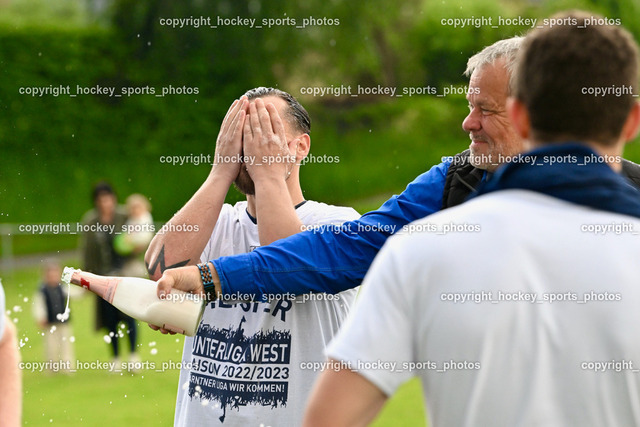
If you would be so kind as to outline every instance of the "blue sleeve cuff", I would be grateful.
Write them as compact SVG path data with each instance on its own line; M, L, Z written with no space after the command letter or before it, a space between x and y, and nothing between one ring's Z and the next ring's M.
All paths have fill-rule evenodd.
M219 276L222 293L232 298L232 294L237 294L238 298L242 293L244 297L239 299L247 299L247 294L251 294L250 299L256 299L260 293L256 287L249 285L257 283L250 255L249 253L226 257L222 257L211 261L213 264ZM242 284L245 283L249 286L241 287L231 285L233 284Z

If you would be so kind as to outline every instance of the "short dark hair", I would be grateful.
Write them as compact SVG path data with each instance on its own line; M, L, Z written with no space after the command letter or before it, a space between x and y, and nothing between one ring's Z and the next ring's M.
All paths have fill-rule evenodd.
M115 192L111 186L110 184L105 181L101 181L94 186L92 193L92 201L95 205L95 203L98 197L104 195L102 194L107 194L115 196Z
M244 95L251 99L259 98L267 96L274 96L283 99L288 105L289 122L300 132L308 134L310 133L311 123L310 116L303 106L290 94L281 90L270 87L258 87L247 91Z
M554 15L548 22L560 23L535 29L525 38L517 59L514 96L526 106L530 117L532 137L540 142L558 142L570 140L591 141L609 145L615 142L619 137L627 117L634 103L633 94L638 92L638 47L630 33L618 25L606 25L606 20L598 15L575 10ZM594 88L611 88L612 93L604 96L593 96ZM625 87L625 93L617 89Z

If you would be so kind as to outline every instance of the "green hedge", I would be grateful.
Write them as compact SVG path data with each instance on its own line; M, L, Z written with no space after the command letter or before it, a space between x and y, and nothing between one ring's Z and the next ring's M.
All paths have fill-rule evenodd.
M264 34L267 41L255 40L255 46L247 45L247 33L237 40L231 27L212 34L195 29L182 31L144 26L143 15L116 14L113 27L70 26L68 31L59 26L10 25L0 19L0 223L40 223L77 221L90 206L91 185L104 178L112 183L122 199L136 191L150 197L156 220L166 220L187 201L209 172L210 165L172 165L160 162L161 156L213 154L219 125L231 100L254 85L278 86L300 98L312 115L312 155L328 155L340 162L306 164L301 174L306 197L343 205L376 195L401 192L410 181L445 155L461 151L469 142L460 125L467 108L463 96L440 98L433 96L346 99L305 97L299 93L302 86L344 84L373 86L392 77L391 87L466 84L461 74L467 55L496 40L525 29L454 29L438 24L443 17L526 14L546 17L556 6L544 1L537 7L519 4L508 9L483 0L458 6L429 2L413 6L420 14L388 11L388 20L373 10L366 12L381 22L362 26L350 19L346 3L326 13L341 18L341 26L306 33L287 28ZM59 86L77 87L154 88L158 94L164 86L198 88L198 94L165 96L139 95L118 98L98 95L33 97L19 94L20 88ZM45 243L33 238L20 236L15 239L16 253L75 246L75 240L68 237ZM630 144L626 157L640 162L640 144ZM611 13L601 12L611 17L634 8L625 0ZM339 49L326 49L328 37L334 37ZM233 202L242 197L232 189L226 200ZM622 20L637 34L639 24ZM401 31L395 31L393 22L407 24ZM139 3L127 1L122 2L136 8ZM164 13L173 6L163 2ZM391 69L383 61L395 64ZM352 73L349 66L358 63ZM363 33L355 39L349 35Z

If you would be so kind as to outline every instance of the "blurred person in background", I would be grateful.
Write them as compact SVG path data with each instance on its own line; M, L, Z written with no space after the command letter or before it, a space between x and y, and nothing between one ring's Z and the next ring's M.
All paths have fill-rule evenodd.
M5 297L4 290L0 282L0 427L17 427L21 425L22 402L22 384L21 373L19 365L20 361L20 357L17 339L17 332L15 326L9 317L5 313Z
M462 205L422 219L386 243L363 282L363 292L347 322L326 351L336 369L323 371L315 387L305 417L305 426L337 426L366 425L399 386L413 376L421 378L430 426L640 426L640 378L637 373L640 350L637 329L640 322L640 262L640 193L620 173L624 145L636 136L640 127L640 106L638 102L639 48L630 33L617 25L586 24L594 14L575 11L554 16L559 25L538 27L525 38L516 68L513 98L508 102L508 114L519 137L530 140L534 150L501 167L475 198ZM449 223L479 223L480 232L438 234L422 230ZM624 95L609 94L601 97L586 94L590 88L630 88ZM588 225L627 225L624 229L595 234ZM450 295L468 296L466 303L452 301ZM379 362L397 363L394 367Z
M123 227L127 220L127 215L123 208L117 204L117 197L112 187L107 182L100 182L94 188L92 192L94 208L86 213L83 217L82 222L84 226L91 229L82 235L81 249L83 265L82 269L99 275L112 276L121 276L126 259L115 250L114 243L115 237L123 232ZM110 342L116 369L121 366L119 339L126 334L129 339L130 358L132 362L139 362L139 357L137 351L137 325L134 319L123 313L107 302L96 296L96 330L107 329L108 333L106 340ZM118 327L122 321L122 327Z
M60 372L67 373L67 368L74 365L73 346L72 340L73 332L70 324L71 316L66 312L67 298L67 291L60 283L62 269L58 263L52 260L46 260L43 271L43 282L34 297L33 309L36 322L44 334L45 361L57 362L62 361L63 368Z
M121 275L129 277L147 277L147 271L144 261L144 254L154 236L155 230L151 213L151 205L148 199L144 195L135 193L126 198L127 219L124 226L125 231L114 239L114 246L119 255L126 257L122 270Z

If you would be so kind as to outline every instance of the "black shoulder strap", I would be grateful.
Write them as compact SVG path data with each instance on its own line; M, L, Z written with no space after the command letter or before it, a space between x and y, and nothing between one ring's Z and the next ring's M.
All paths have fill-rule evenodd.
M622 159L622 175L632 182L636 187L640 189L640 165L625 159Z
M472 192L473 193L482 180L484 171L473 166L469 162L470 151L467 150L455 155L451 164L447 172L443 194L442 209L444 209L462 204ZM640 165L625 159L622 159L622 175L626 177L633 185L640 189Z
M455 155L449 168L446 175L442 201L442 209L444 209L462 204L471 193L475 192L483 177L484 171L475 167L469 163L470 150L467 150Z

